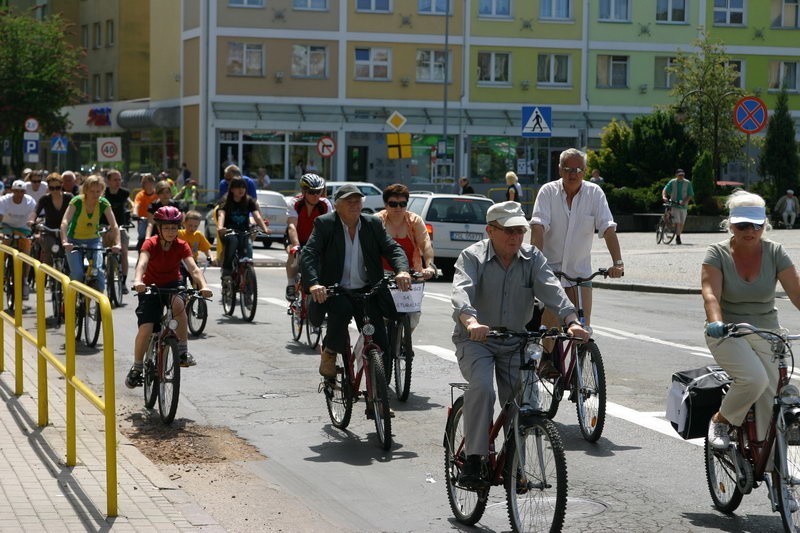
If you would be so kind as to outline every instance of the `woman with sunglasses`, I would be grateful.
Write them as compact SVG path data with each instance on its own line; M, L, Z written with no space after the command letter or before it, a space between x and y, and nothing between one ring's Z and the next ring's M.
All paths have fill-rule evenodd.
M755 335L726 339L724 324L746 322L760 328L775 330L780 329L775 302L775 285L779 281L793 304L800 310L800 279L790 257L782 245L763 237L765 231L771 228L767 220L764 199L757 195L739 189L729 197L727 203L730 215L723 223L732 234L728 239L710 246L703 262L701 273L702 293L707 320L705 330L707 344L715 360L733 379L719 411L713 415L708 434L709 444L716 449L725 449L730 445L729 426L741 426L751 405L755 404L758 439L765 439L778 378L778 367L773 361L770 343Z
M69 204L73 197L71 193L63 191L61 174L54 172L47 176L48 193L38 200L36 207L36 216L44 216L43 224L47 228L60 231L61 222ZM45 264L52 265L52 246L60 241L60 234L45 230L39 235L42 253L42 260Z

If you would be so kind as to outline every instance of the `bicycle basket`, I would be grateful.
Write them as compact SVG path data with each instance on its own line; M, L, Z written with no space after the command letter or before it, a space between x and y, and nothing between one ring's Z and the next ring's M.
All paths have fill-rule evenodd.
M676 432L684 439L700 438L706 435L711 417L719 409L723 396L732 380L722 368L716 365L711 365L705 367L673 373L672 384L667 395L666 415Z

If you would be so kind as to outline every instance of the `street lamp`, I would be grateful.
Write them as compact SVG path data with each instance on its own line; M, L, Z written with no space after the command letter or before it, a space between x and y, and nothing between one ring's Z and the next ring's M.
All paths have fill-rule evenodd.
M714 184L720 179L721 163L719 141L719 117L722 105L725 103L725 98L732 95L738 94L739 90L729 90L716 97L702 89L695 89L684 95L679 104L676 110L675 115L677 121L683 123L687 115L687 111L684 104L690 96L701 95L710 103L713 116L713 147L712 158L713 162Z

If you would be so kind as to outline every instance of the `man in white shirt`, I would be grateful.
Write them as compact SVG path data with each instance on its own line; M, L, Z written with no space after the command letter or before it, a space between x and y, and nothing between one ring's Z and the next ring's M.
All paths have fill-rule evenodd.
M42 181L48 172L39 170L34 170L29 174L28 179L25 184L26 190L26 194L32 197L36 202L48 193L48 185Z
M586 169L586 155L577 149L568 149L561 153L559 167L561 179L545 184L540 188L534 207L531 222L531 243L542 251L553 271L560 271L571 277L588 277L593 271L591 264L592 239L596 230L599 237L604 239L614 264L609 270L609 275L614 278L623 276L624 268L615 224L604 193L598 185L584 180ZM590 287L583 286L581 291L586 325L590 324L592 300ZM571 301L577 303L576 291L569 282L562 282ZM542 321L546 325L556 325L558 319L545 310Z
M30 254L31 246L30 235L35 216L36 201L25 193L26 186L23 180L15 180L11 186L12 193L0 198L0 223L2 223L2 232L4 236L4 244L10 245L11 235L18 235L23 238L17 240L19 250L26 254ZM29 288L26 282L22 287L24 300L28 298ZM23 279L27 279L27 274L30 267L26 262L23 266Z

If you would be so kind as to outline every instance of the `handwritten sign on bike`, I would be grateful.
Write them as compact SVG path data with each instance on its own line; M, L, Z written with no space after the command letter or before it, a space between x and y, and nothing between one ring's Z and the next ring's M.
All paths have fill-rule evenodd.
M760 132L766 126L768 118L768 111L766 105L760 98L753 96L747 96L740 99L734 107L733 116L734 123L739 130L747 134L752 134Z
M416 283L411 285L411 290L407 291L401 291L398 289L392 289L390 290L397 312L408 313L421 311L421 307L424 291L424 284L420 283Z

